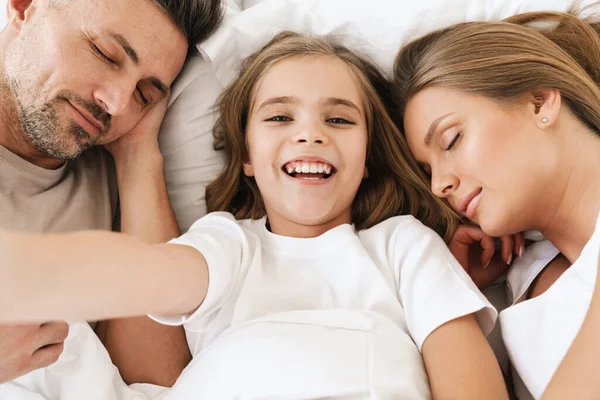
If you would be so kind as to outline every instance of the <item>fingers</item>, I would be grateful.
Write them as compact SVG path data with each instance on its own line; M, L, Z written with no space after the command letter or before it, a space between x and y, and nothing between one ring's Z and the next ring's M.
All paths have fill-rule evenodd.
M514 254L515 254L520 257L523 257L525 249L525 238L523 232L514 235L515 240L514 241Z
M35 351L31 357L31 362L30 366L31 370L33 370L41 368L46 367L56 362L62 353L64 349L64 342L53 344L45 346Z
M460 260L465 258L464 253L465 255L472 244L479 242L482 250L480 261L485 268L490 263L496 251L495 240L494 238L484 233L479 226L461 225L457 230L451 240L449 246L456 258ZM515 256L523 257L525 246L525 239L523 233L511 235L505 235L498 238L500 242L500 257L507 265L511 264Z
M525 239L523 233L516 233L518 234L501 236L499 239L501 243L501 256L504 261L509 265L511 264L515 256L521 257L524 255L525 243Z
M501 257L504 262L509 265L511 264L513 257L514 240L512 235L506 235L499 237L501 244Z
M481 244L482 251L480 259L481 265L485 268L488 266L495 252L495 245L494 238L488 235L484 235L480 241L480 246Z
M479 241L482 251L480 261L483 266L487 266L494 255L495 249L495 245L494 238L486 234L477 226L464 225L458 228L452 239L451 246L451 251L453 245L456 250L460 249L463 251L468 251L469 246Z
M37 348L39 349L50 345L59 344L63 342L68 337L69 327L67 323L63 321L58 322L50 322L42 324L38 332Z

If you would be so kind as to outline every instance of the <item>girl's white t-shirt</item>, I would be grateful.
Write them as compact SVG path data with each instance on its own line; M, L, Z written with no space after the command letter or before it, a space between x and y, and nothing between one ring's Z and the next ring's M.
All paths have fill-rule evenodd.
M593 235L583 249L580 256L570 268L544 293L536 298L518 303L502 311L499 316L504 341L512 363L520 378L534 398L540 398L554 373L577 335L589 307L596 280L600 250L600 214ZM548 243L539 244L540 254L554 256L559 252ZM540 258L539 267L543 268L548 260ZM515 289L514 300L522 296ZM516 264L511 269L518 269Z
M489 332L494 324L496 312L455 259L439 236L412 217L404 216L392 218L369 229L356 232L352 225L341 225L316 238L304 239L278 236L268 231L264 219L236 221L230 213L213 213L197 221L185 235L171 242L194 247L203 254L209 268L209 289L203 304L190 315L169 318L154 317L161 323L184 324L194 359L170 394L224 399L231 398L390 398L425 399L431 396L420 348L431 332L448 321L474 312L484 332Z

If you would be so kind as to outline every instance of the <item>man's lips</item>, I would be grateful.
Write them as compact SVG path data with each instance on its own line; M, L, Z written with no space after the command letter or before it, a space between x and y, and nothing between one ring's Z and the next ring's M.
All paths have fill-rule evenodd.
M96 119L88 112L83 108L72 102L68 100L67 100L72 107L91 125L97 130L97 133L101 133L104 129L105 125Z

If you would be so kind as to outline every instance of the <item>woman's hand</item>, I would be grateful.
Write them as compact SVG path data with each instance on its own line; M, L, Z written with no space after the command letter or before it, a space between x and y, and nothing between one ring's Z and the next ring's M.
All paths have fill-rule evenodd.
M450 250L461 265L470 276L479 289L484 289L491 285L495 280L508 270L514 257L524 255L525 241L522 233L502 236L498 239L501 244L499 253L496 249L496 239L484 233L478 226L466 225L461 225L454 234L449 244Z

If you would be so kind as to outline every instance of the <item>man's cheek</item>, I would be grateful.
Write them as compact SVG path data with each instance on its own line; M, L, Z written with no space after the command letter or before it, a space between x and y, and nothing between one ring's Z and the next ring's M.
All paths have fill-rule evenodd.
M140 120L142 118L132 118L125 121L121 119L113 118L111 122L111 126L110 130L102 141L105 143L113 141L123 136L132 130Z

